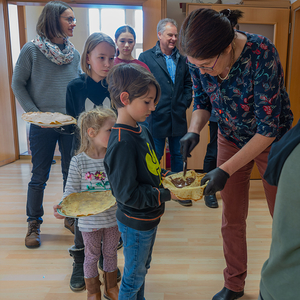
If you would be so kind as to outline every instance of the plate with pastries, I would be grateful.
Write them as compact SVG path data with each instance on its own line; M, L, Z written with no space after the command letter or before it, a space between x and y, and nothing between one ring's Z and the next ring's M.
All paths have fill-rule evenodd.
M66 125L75 124L77 123L76 119L73 117L69 115L64 114L57 112L29 112L22 114L21 118L25 121L30 123L33 124L44 127L61 127Z
M208 181L203 185L201 185L201 180L207 173L197 173L193 170L187 170L185 177L182 172L177 173L164 177L162 183L165 189L169 189L178 199L183 200L190 200L197 201L203 199L203 192L208 182Z
M59 204L62 207L56 210L61 215L67 217L71 217L76 218L89 216L98 214L105 211L116 204L116 199L112 194L111 190L104 190L102 191L97 190L93 191L85 191L76 193L72 193L65 197Z

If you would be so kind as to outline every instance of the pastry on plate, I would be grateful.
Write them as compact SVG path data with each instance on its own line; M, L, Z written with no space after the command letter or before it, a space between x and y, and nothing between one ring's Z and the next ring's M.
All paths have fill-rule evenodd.
M62 215L69 217L80 217L94 215L102 212L106 210L115 205L116 201L112 194L110 190L105 191L86 191L77 193L73 193L64 198L59 205L62 207L56 211Z
M163 178L163 184L164 188L169 189L178 199L183 200L192 200L197 201L202 199L203 195L204 188L206 187L207 183L201 187L201 181L205 174L196 173L193 169L186 172L186 176L183 176L183 171Z
M59 127L72 124L76 124L76 119L71 116L67 115L57 112L27 112L29 113L25 113L21 116L24 121L40 126L51 127Z

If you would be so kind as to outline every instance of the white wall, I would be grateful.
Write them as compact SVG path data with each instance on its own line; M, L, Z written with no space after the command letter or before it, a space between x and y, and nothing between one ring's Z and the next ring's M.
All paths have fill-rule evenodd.
M167 0L167 17L170 18L175 19L178 24L178 32L185 18L186 14L187 13L183 13L181 8L180 7L180 3L186 2L190 3L194 1L171 0Z

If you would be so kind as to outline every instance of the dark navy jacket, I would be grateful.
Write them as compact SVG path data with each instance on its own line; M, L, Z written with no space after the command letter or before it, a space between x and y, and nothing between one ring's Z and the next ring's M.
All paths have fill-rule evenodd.
M290 154L294 149L300 142L300 119L296 125L290 130L277 142L273 143L268 158L268 164L264 175L264 179L271 185L278 186L278 182L280 177L281 171L286 160Z
M187 132L186 109L190 106L192 99L192 82L188 67L186 63L186 57L182 56L175 47L177 65L176 66L175 85L173 82L167 69L165 58L160 50L159 41L158 41L155 47L140 54L139 60L146 64L160 85L162 94L156 109L147 120L149 124L149 130L154 138L162 138L169 137L182 136Z

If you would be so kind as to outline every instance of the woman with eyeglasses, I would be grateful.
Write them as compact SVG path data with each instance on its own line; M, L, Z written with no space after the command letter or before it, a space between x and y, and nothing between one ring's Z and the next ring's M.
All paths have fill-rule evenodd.
M194 109L188 133L181 139L181 148L184 159L188 156L199 141L199 134L209 119L214 109L218 124L218 149L217 168L207 173L200 184L210 181L204 191L204 195L211 195L220 190L223 201L222 228L223 244L223 249L227 267L224 271L224 288L214 296L212 300L231 300L243 297L247 266L246 223L248 208L250 175L255 161L262 177L267 165L270 148L273 142L278 140L290 129L293 119L289 98L284 85L283 71L276 48L268 39L262 36L234 30L235 25L242 15L241 11L228 9L218 12L211 9L200 9L193 11L185 20L180 31L180 47L187 56L192 76L194 91ZM270 214L273 215L276 187L270 185L262 178Z
M66 113L66 94L67 84L73 79L79 76L80 70L80 54L69 40L73 35L73 31L76 25L73 9L66 3L59 1L52 1L47 3L43 9L36 26L37 36L33 41L25 44L22 48L13 73L12 88L17 99L25 112L55 112ZM25 247L30 248L36 248L40 246L40 225L42 224L44 191L49 175L57 141L61 155L61 161L63 180L63 186L65 186L69 165L71 159L72 135L66 134L67 128L60 129L48 128L31 124L29 133L30 149L32 157L32 176L28 186L26 213L27 213L28 231L25 238ZM65 222L65 226L72 231L73 225Z

